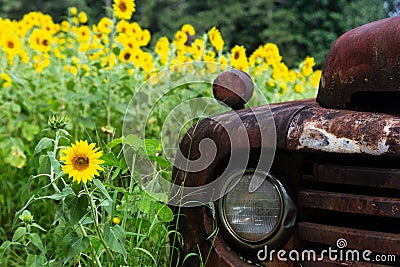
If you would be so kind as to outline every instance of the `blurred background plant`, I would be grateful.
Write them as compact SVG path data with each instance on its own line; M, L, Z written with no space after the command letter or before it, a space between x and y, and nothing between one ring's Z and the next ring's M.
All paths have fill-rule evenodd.
M163 156L158 139L166 114L160 112L149 118L149 140L141 140L134 136L121 136L125 110L137 88L154 74L166 68L173 68L179 76L191 71L178 64L199 61L222 64L219 70L213 64L205 65L204 71L219 73L227 65L248 72L268 102L273 102L315 97L321 74L319 67L333 40L348 28L398 12L398 1L351 1L297 1L293 3L270 1L255 1L251 7L240 1L234 1L229 6L213 1L131 1L125 0L105 1L11 1L0 0L0 243L0 263L15 266L38 264L61 265L108 263L114 255L121 264L168 266L170 249L168 245L169 224L173 217L171 209L142 192L132 177L141 173L129 174L121 149L123 143L137 148L137 153L147 152L159 168L163 176L170 177L170 166ZM78 184L72 182L62 170L59 150L76 140L86 140L90 143L96 143L103 152L104 170L85 190ZM188 97L211 96L210 85L180 87ZM174 107L177 100L173 96L165 99L165 105ZM156 87L161 81L151 78L150 83ZM50 15L31 10L49 11ZM353 11L361 16L348 15ZM103 9L104 4L110 8Z
M198 32L206 32L215 25L221 31L227 47L232 47L237 44L245 46L249 51L253 51L261 44L269 42L275 43L281 48L283 56L290 67L294 67L304 58L308 55L313 55L316 61L316 66L320 68L332 42L340 35L350 29L365 23L397 14L400 6L400 0L356 0L352 1L340 0L326 0L316 1L302 0L298 1L278 0L263 0L249 1L231 0L227 6L226 1L168 0L148 0L146 1L137 1L136 6L135 20L143 27L149 29L153 36L152 45L162 36L172 37L175 32L185 23L191 23ZM112 0L97 1L93 0L69 0L60 2L52 0L16 0L12 1L0 0L0 16L15 19L21 19L23 15L31 11L40 11L50 14L56 22L61 22L65 17L65 10L69 7L74 6L87 13L89 25L97 23L100 17L111 14L104 10L104 6L112 7Z

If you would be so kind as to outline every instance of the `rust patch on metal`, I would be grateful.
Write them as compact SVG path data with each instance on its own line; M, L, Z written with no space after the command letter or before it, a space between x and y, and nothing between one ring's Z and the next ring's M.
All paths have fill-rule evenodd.
M291 122L288 132L288 139L287 148L292 149L318 151L334 153L381 155L388 154L398 154L400 151L400 118L392 115L379 113L364 112L343 110L326 109L316 105L302 110Z

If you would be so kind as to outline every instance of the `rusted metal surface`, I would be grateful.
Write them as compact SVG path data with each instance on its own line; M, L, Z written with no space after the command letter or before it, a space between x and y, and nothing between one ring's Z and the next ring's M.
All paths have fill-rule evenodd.
M217 145L217 153L212 163L206 168L197 172L186 172L184 166L180 169L174 168L172 177L176 184L183 184L186 186L197 186L206 184L216 178L224 168L226 161L232 150L239 150L246 146L246 142L242 138L248 138L250 148L259 151L261 146L260 131L271 131L267 124L266 129L261 129L256 120L254 114L257 113L269 112L269 107L265 106L255 107L252 111L244 109L221 114L209 119L204 120L194 127L185 135L180 144L180 148L183 155L190 159L198 159L201 155L199 148L200 141L208 137ZM179 232L183 235L185 242L181 250L181 263L184 255L192 252L197 253L199 248L205 258L210 251L211 241L206 239L208 235L202 219L204 215L204 210L200 207L194 208L179 208L180 215L177 222ZM305 107L316 102L313 100L306 101L298 101L291 103L283 103L272 105L271 108L273 113L280 114L275 118L275 122L283 126L285 133L289 125L289 118ZM230 140L225 130L217 121L221 120L228 122L233 120L237 115L243 122L247 135L245 137L234 133L231 135L234 139ZM211 255L215 261L219 264L227 259L231 261L235 253L231 251L222 243L216 243L215 249L212 250ZM284 149L286 134L284 133L277 136L278 147ZM198 266L198 262L194 257L188 260L186 266ZM255 158L248 159L253 162L261 159L254 153ZM226 256L218 254L226 252ZM270 146L276 141L273 139ZM268 147L268 142L263 141ZM236 127L232 127L234 132ZM232 266L242 266L236 264Z
M328 109L315 105L304 109L295 116L291 122L287 135L287 148L295 150L353 154L380 155L389 155L398 156L400 152L400 118L396 116L387 114L366 112L360 112L345 110Z
M209 254L209 259L206 265L212 267L216 266L221 267L237 267L235 266L243 267L247 267L254 266L251 261L240 257L238 254L231 250L230 246L228 246L220 235L215 235L215 230L216 223L215 218L211 218L207 209L203 207L203 217L198 219L203 219L203 224L208 238L213 245L210 251L203 251ZM193 266L192 264L187 266Z
M400 170L398 169L379 168L347 166L318 164L315 164L314 171L314 175L303 176L303 178L310 180L322 182L326 182L347 185L354 185L381 188L400 189Z
M298 225L298 234L300 239L306 241L329 245L334 248L338 239L343 238L347 240L347 244L346 248L350 249L365 250L370 250L375 253L379 253L400 255L400 234L387 233L371 231L349 228L332 226L306 222L300 222Z
M315 99L310 99L306 100L294 101L283 103L269 105L274 118L276 130L277 144L277 148L286 148L287 138L287 133L291 122L294 116L296 116L300 111L309 106L315 104Z
M213 92L214 96L217 100L221 101L230 107L235 110L244 108L244 104L247 103L252 96L254 91L254 85L252 80L250 76L245 72L238 70L229 70L225 71L218 75L213 84Z
M358 214L388 217L400 218L400 198L395 198L377 197L371 196L350 194L308 190L303 190L299 192L298 205L302 207L319 209Z
M270 105L270 109L273 115L278 132L276 136L277 148L283 150L295 150L299 152L329 152L379 155L383 156L388 155L396 156L400 151L400 120L391 115L328 109L322 108L312 100L306 100ZM269 112L268 106L255 107L252 111L245 109L224 113L202 121L195 127L190 130L180 143L180 149L185 156L191 159L198 159L201 155L198 144L205 138L211 138L217 147L217 153L212 163L206 169L196 172L190 172L174 169L173 175L176 184L185 184L185 186L197 186L206 184L216 178L226 166L226 161L232 150L239 150L247 146L246 140L253 151L261 148L260 133L271 129L261 129L256 120L254 114L258 113ZM181 208L182 215L179 224L180 230L186 241L182 251L182 255L198 251L198 245L207 255L210 244L202 221L203 211L199 208ZM217 122L222 120L228 123L234 119L238 115L248 136L239 135L240 130L233 127L232 139L229 139L225 129ZM390 176L389 172L385 182L379 178L384 176L377 171L376 186L391 186L396 184L396 176ZM362 183L363 172L359 173L354 180L346 179L344 169L342 175L338 171L338 179L347 180L351 183ZM322 176L324 170L321 166L319 179L329 179L327 172ZM335 170L331 170L331 180L335 178ZM325 238L325 234L322 230L320 238ZM372 181L373 178L364 178L364 180ZM259 160L257 156L249 161ZM339 236L332 233L332 238ZM226 251L227 255L234 252ZM353 169L354 174L358 170Z
M400 43L400 17L396 16L367 24L354 29L344 34L335 42L327 56L322 70L322 74L319 91L317 99L322 106L332 108L344 108L349 107L350 98L355 92L366 91L400 91L400 45L396 45Z

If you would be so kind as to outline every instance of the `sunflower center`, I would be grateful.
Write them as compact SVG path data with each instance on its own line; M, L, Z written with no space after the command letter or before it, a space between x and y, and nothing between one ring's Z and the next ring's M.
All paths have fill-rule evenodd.
M234 57L235 61L236 60L238 59L240 55L239 56L239 52L235 52Z
M42 42L42 43L44 46L48 46L48 40L46 39L45 38Z
M89 158L85 156L76 156L72 161L72 166L76 169L80 171L85 170L89 165Z
M8 41L7 43L7 47L11 49L14 48L14 43L12 41Z
M127 11L127 7L126 7L125 3L121 3L119 6L119 8L122 12L126 12Z
M124 56L125 61L126 60L129 60L131 56L131 54L130 53L126 53Z

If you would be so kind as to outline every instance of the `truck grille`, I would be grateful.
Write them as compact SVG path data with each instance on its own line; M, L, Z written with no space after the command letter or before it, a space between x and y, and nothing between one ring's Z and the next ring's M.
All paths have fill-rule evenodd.
M344 164L336 164L313 162L310 173L302 175L303 186L298 195L298 203L300 210L298 228L298 236L304 249L322 250L327 248L338 249L337 242L339 238L344 239L346 243L343 249L359 250L360 251L369 250L373 252L369 257L374 263L359 262L333 261L329 259L325 259L326 266L338 266L342 265L361 266L399 266L400 252L400 169L359 166L351 166ZM305 262L302 266L321 266L321 262ZM387 255L396 255L397 262L393 262L393 257L387 256L377 258L375 257L382 254ZM376 259L386 260L378 263Z

